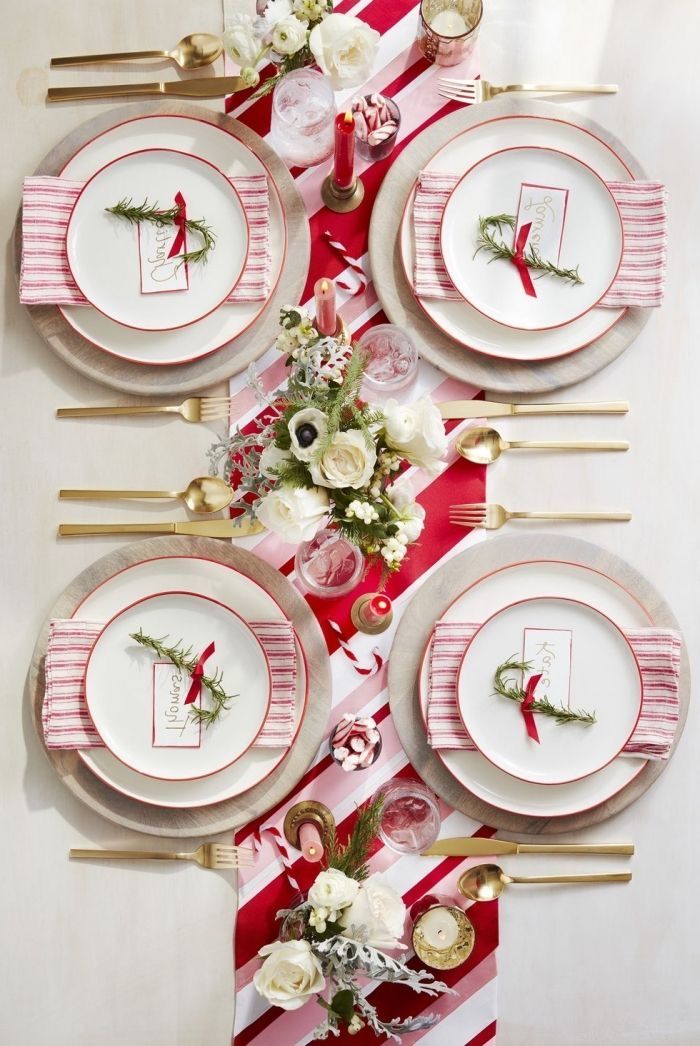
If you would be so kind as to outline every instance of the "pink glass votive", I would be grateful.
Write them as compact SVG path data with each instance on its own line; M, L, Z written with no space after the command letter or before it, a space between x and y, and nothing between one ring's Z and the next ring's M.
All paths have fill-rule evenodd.
M438 800L434 793L421 782L395 778L382 789L384 800L379 834L385 844L397 853L406 854L417 854L430 847L436 840L440 830L441 818Z
M397 142L401 119L399 107L393 99L377 94L368 94L353 99L351 104L355 123L355 140L357 154L363 159L374 162L384 159L392 152Z
M439 65L448 66L459 64L472 53L477 39L483 13L483 0L422 0L420 7L417 43L425 57Z
M325 529L318 532L310 541L304 542L299 546L295 558L295 570L300 581L307 591L322 598L334 598L346 594L354 589L361 579L364 568L364 558L359 548L334 530Z
M389 395L408 387L415 379L418 368L418 352L415 344L406 331L392 324L379 324L365 331L358 343L360 349L369 355L363 377L363 385L369 393L381 393Z

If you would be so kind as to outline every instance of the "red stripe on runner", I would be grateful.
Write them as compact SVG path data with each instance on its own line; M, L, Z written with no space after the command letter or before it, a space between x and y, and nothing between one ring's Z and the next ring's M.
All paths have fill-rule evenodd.
M465 1046L485 1046L495 1038L497 1029L497 1022L494 1021L481 1032L470 1040Z

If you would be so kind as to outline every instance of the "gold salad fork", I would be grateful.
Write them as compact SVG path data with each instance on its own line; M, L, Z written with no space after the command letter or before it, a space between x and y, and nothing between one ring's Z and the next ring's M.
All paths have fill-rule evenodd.
M510 520L532 519L582 521L604 520L611 521L629 521L632 514L625 512L547 512L509 511L499 504L478 503L449 506L449 522L466 527L479 527L490 530L499 529Z
M231 397L192 397L177 405L146 405L75 407L57 409L56 416L60 418L73 417L88 417L179 413L186 421L191 423L210 422L227 418L230 411Z
M465 80L443 77L439 81L439 95L459 101L465 104L478 104L490 100L500 94L514 92L567 93L615 93L619 90L617 84L554 83L544 84L520 84L496 85L484 80Z
M139 860L167 860L194 861L203 868L219 870L237 868L252 865L254 861L254 854L251 849L205 842L192 852L144 851L101 850L89 849L70 849L69 856L73 859L88 859L107 860L116 859Z

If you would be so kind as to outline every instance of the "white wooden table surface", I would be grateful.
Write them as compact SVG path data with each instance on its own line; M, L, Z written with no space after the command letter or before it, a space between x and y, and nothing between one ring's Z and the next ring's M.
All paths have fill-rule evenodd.
M9 242L23 177L68 130L107 106L91 102L46 108L49 55L172 45L188 31L221 29L219 0L90 3L25 0L4 10L2 118L4 141L0 216L6 263L1 371L2 543L0 817L5 853L0 866L0 1042L34 1046L226 1046L230 1032L233 998L231 966L232 890L225 876L184 866L130 867L68 864L69 846L142 845L148 841L111 825L85 809L59 786L35 739L22 693L36 629L55 597L77 572L117 543L106 539L56 540L58 521L102 518L94 506L58 503L58 486L176 487L202 471L210 431L178 422L56 422L55 406L110 401L114 395L76 375L42 344L17 300ZM579 399L629 398L633 410L627 418L547 418L499 424L507 438L628 438L634 446L627 455L502 458L489 475L489 496L511 507L631 509L633 522L562 530L590 538L627 557L661 589L681 621L694 660L700 640L697 607L700 505L695 418L700 378L698 207L697 63L700 5L684 0L572 0L485 0L487 15L482 35L482 73L495 82L554 78L617 81L620 95L573 104L617 133L671 193L668 300L623 358L565 395ZM692 705L683 743L661 781L623 815L582 837L636 842L633 884L570 894L566 890L510 891L501 908L499 1046L693 1046L700 1041L700 1002L697 990L700 918L695 875L700 858L697 776L698 715ZM131 69L55 71L53 85L152 77ZM142 508L109 509L111 519L142 519ZM523 873L545 863L531 858L517 865ZM660 91L663 78L677 78L676 86ZM150 507L167 518L173 509Z

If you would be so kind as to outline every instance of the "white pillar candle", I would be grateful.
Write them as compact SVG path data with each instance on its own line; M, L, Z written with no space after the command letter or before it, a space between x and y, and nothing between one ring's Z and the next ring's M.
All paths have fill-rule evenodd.
M430 23L430 28L437 34L444 37L456 37L465 34L469 28L463 16L456 10L448 9L437 13Z
M437 950L445 950L453 947L459 937L460 927L455 917L446 907L436 907L429 910L421 916L418 922L425 942L428 946Z

